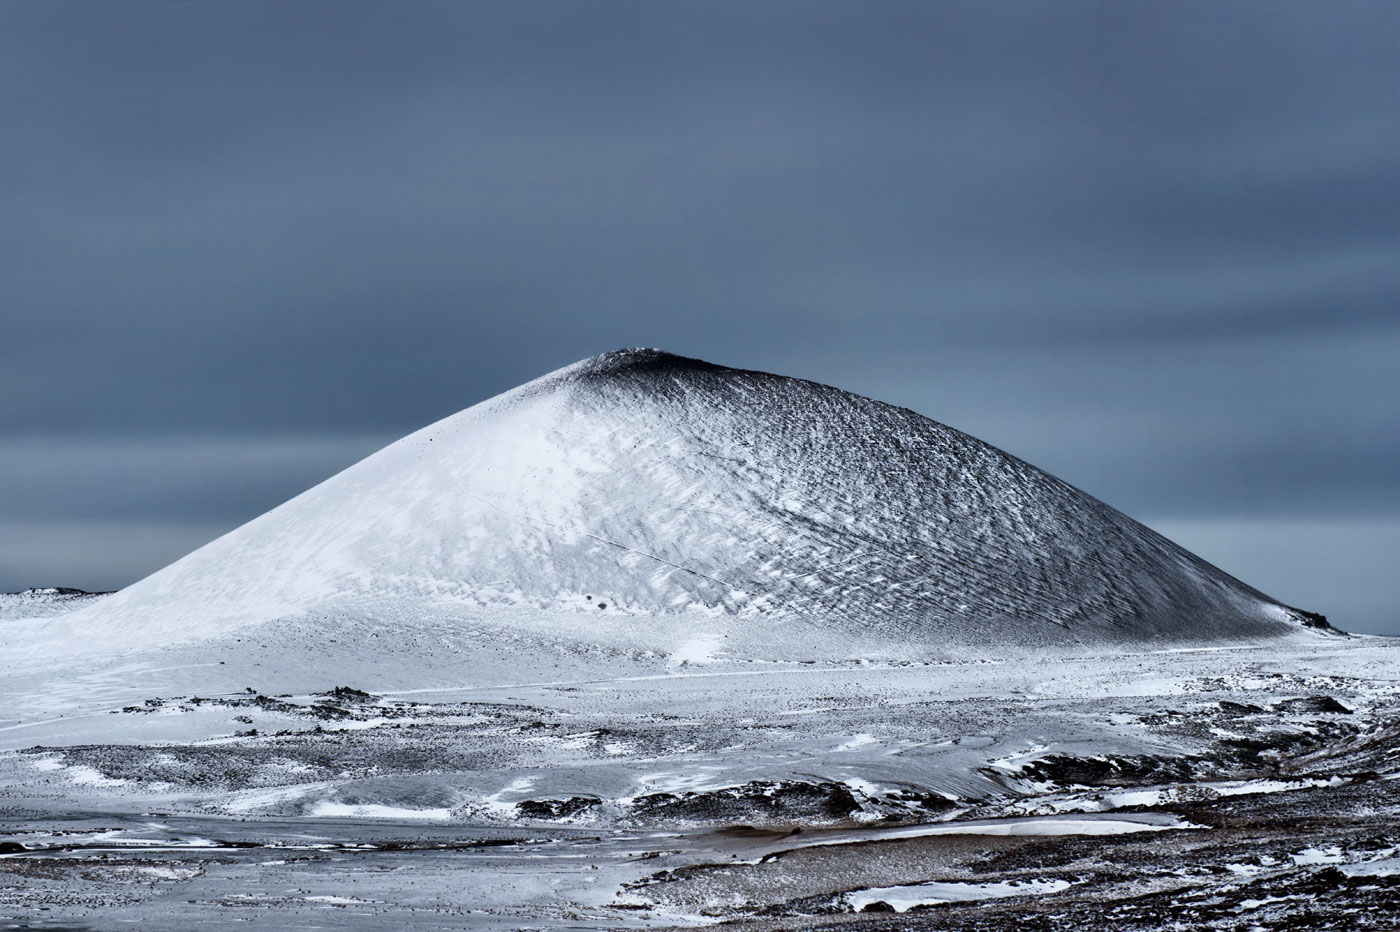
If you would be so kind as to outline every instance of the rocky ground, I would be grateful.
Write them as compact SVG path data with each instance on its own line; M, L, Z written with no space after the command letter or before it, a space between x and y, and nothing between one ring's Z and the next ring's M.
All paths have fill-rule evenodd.
M222 928L251 919L276 928L620 928L727 923L737 928L1006 929L1381 929L1400 925L1400 654L1388 640L1336 638L1271 647L1046 658L1036 663L699 664L619 677L396 693L363 683L305 692L222 688L109 702L70 699L0 729L0 913L9 928Z

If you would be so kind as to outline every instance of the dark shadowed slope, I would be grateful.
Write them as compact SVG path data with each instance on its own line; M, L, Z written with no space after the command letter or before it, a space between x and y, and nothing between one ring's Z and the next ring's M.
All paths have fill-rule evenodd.
M816 383L723 367L650 350L628 350L577 363L425 428L72 619L140 639L201 637L290 616L389 618L408 609L430 613L445 605L514 616L527 609L558 620L570 638L585 637L589 621L631 615L639 633L653 620L692 616L725 633L755 631L800 653L804 639L862 636L933 650L949 647L996 650L1059 643L1126 643L1251 638L1297 630L1310 616L1288 609L1074 487L967 435L911 412Z

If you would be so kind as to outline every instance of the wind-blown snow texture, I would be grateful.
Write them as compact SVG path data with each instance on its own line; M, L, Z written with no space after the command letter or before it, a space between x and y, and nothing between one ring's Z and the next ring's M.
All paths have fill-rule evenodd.
M142 641L210 636L285 617L386 617L448 605L503 610L509 605L560 614L574 639L621 612L643 631L651 619L689 615L726 632L759 630L801 654L803 638L862 635L934 648L1249 638L1296 630L1303 618L1089 495L974 438L912 412L811 382L717 366L652 350L628 350L587 359L426 427L153 575L71 617L80 629L95 626Z

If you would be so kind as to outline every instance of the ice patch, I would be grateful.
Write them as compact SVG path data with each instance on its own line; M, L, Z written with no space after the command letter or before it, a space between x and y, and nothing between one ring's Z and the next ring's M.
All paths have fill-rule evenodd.
M1397 848L1391 848L1364 862L1344 866L1340 869L1349 876L1392 876L1400 874L1400 859L1395 856L1397 852Z
M129 781L123 779L108 777L94 768L84 765L67 765L60 755L45 755L28 759L29 766L42 773L61 773L71 783L87 786L110 787L126 785Z
M722 637L712 634L702 634L684 641L672 652L668 666L673 668L686 665L699 665L717 662L714 654L722 644Z
M833 750L836 752L847 752L878 743L878 739L871 735L866 733L861 733L854 736L849 740L840 745Z
M220 847L220 843L212 839L201 837L193 837L176 840L162 838L158 839L131 837L124 830L111 829L105 831L92 833L84 838L80 836L72 840L96 847L104 846L156 850L176 850L190 848L209 848ZM152 823L150 827L159 828L156 824Z
M805 834L798 843L785 845L782 850L794 850L807 847L863 843L944 835L1031 836L1101 836L1161 831L1196 830L1206 828L1171 816L1144 814L1136 818L1066 818L1056 816L958 821L880 828L854 829Z
M639 775L635 780L639 788L636 796L658 793L679 793L721 788L724 784L715 782L721 768L710 766L697 766L686 772L656 772ZM625 802L636 797L630 797L621 801Z
M1336 846L1329 846L1325 848L1310 847L1290 855L1295 865L1299 866L1316 865L1330 865L1342 863L1345 859L1341 849Z
M224 811L232 813L249 813L257 810L298 800L308 795L319 791L323 792L333 789L337 784L327 781L322 782L237 791L227 796L220 807Z
M1250 877L1269 870L1269 868L1261 865L1254 865L1242 863L1231 863L1224 865L1225 869L1232 873L1242 877Z
M1079 812L1106 812L1128 807L1152 807L1189 800L1211 799L1228 796L1263 794L1345 785L1346 781L1336 777L1327 779L1305 778L1290 780L1267 779L1176 784L1133 790L1106 792L1099 790L1056 797L1037 797L1014 804L1012 810L1037 815Z
M522 776L513 780L499 791L484 798L481 804L483 809L492 814L500 817L509 818L515 816L515 805L518 799L507 800L508 796L523 797L535 784L538 780L538 776Z
M129 781L123 779L108 777L94 768L83 765L75 765L67 768L66 776L73 783L87 786L110 787L127 785Z
M313 817L386 819L399 820L448 820L452 814L451 808L414 809L371 804L347 804L328 801L320 801L313 806L310 813Z
M988 766L1001 770L1013 773L1019 772L1023 766L1033 762L1044 754L1049 749L1048 745L1036 744L1021 752L988 762Z
M1007 881L983 883L936 882L887 887L868 888L844 894L839 901L853 911L860 911L875 903L885 903L898 914L917 907L946 903L975 901L986 899L1057 893L1069 888L1072 883L1061 879L1046 880L1038 879L1025 881Z

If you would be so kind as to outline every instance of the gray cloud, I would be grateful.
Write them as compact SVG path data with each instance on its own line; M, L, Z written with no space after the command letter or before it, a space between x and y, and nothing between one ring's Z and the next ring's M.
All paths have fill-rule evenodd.
M11 520L39 522L45 519L68 521L142 521L155 517L200 523L241 522L264 511L270 502L284 501L397 438L391 436L314 438L169 436L152 438L87 436L78 438L24 437L6 444L6 456L0 462L0 514Z
M0 117L8 142L0 153L0 430L6 438L0 525L96 521L206 529L245 520L361 455L371 438L391 438L578 357L641 344L826 381L909 406L1002 446L1137 515L1161 520L1354 521L1398 512L1400 375L1400 10L1390 3L957 4L735 3L126 4L11 4L0 10ZM0 588L30 585L34 561L0 565ZM1370 605L1400 593L1377 576ZM65 575L58 547L48 582Z
M1400 633L1400 612L1392 589L1377 583L1393 574L1394 554L1400 551L1400 521L1380 519L1322 520L1257 519L1248 521L1207 519L1153 522L1154 528L1284 603L1324 606L1330 621L1344 630L1391 634Z
M74 585L93 591L107 591L125 586L220 536L230 528L222 524L207 524L191 521L71 521L47 519L41 522L0 521L0 579L11 580L7 592L23 588Z

